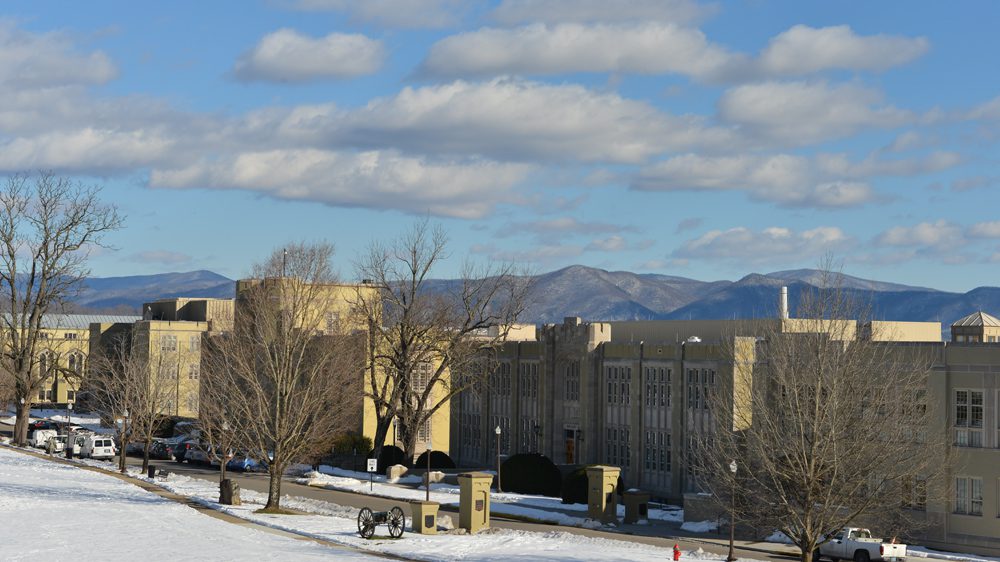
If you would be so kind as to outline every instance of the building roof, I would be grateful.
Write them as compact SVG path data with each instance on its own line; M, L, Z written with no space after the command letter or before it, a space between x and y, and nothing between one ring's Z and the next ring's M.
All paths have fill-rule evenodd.
M951 326L975 326L996 327L1000 327L1000 319L981 311L978 311L956 321Z
M142 316L120 315L84 314L48 314L43 317L41 327L48 329L89 329L90 323L134 323L141 320ZM10 314L5 314L8 318Z

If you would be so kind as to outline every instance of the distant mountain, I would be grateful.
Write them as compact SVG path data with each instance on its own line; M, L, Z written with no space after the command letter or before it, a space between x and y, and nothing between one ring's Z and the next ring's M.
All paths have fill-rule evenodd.
M794 316L801 291L823 284L824 277L821 271L808 269L749 274L736 281L701 281L677 276L611 271L577 265L536 276L524 321L532 323L556 323L568 316L578 316L588 320L719 319L772 317L776 315L779 287L788 286L789 304ZM983 310L1000 316L1000 287L981 287L965 293L953 293L922 287L877 281L842 275L837 278L841 287L854 293L858 300L870 304L873 318L906 321L941 321L946 328L952 321L977 310ZM143 302L172 297L200 297L233 298L235 282L212 271L199 271L140 276L87 279L82 295L74 302L79 309L139 313ZM458 280L434 280L427 285L431 291L448 291L457 287Z
M74 301L76 307L88 310L131 310L139 314L143 302L150 302L161 298L186 297L233 298L235 290L235 281L210 271L200 270L199 271L138 276L95 278L88 278L80 294Z

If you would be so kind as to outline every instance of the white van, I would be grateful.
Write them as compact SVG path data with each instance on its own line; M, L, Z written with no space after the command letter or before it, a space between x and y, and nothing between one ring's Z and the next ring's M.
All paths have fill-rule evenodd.
M29 445L38 448L45 448L50 437L57 435L57 431L53 429L41 429L33 431L31 436L28 441Z
M115 456L116 452L114 442L111 437L100 435L93 434L82 436L83 440L79 455L84 458L89 458L110 460Z

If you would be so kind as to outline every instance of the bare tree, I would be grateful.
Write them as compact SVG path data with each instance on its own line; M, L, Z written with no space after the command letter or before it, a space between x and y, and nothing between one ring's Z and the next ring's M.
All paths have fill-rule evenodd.
M2 317L3 351L13 382L15 401L18 405L14 434L16 443L26 443L28 418L32 400L47 374L35 368L43 316L55 310L77 291L89 271L86 266L89 248L100 244L104 235L119 228L123 222L115 206L101 202L98 188L82 186L51 174L43 174L33 177L21 175L10 176L0 190L0 289L5 313Z
M707 399L715 420L715 431L697 440L692 460L698 485L712 493L726 511L734 510L736 522L766 531L780 529L801 549L801 560L811 562L818 547L843 526L868 523L897 525L883 530L895 535L924 519L928 497L945 493L939 485L948 449L941 436L927 434L937 408L927 400L928 379L934 359L929 349L884 341L892 334L864 335L856 329L866 321L863 312L836 281L801 296L798 318L761 322L741 330L756 337L735 337L726 345L734 376L722 380ZM734 475L728 467L735 459L738 469Z
M107 347L92 355L85 385L89 403L100 411L114 419L122 449L119 461L121 470L125 472L125 448L132 440L143 443L143 472L148 470L150 449L156 432L167 413L166 409L172 398L177 374L174 360L165 352L152 357L135 346L130 332L126 331L112 337Z
M283 472L293 463L320 450L328 450L337 433L356 424L361 410L349 406L355 402L364 358L363 336L350 333L341 316L345 303L342 286L337 285L331 262L333 250L329 244L298 244L272 254L266 262L255 267L252 280L241 281L237 291L236 316L232 332L210 338L205 349L203 385L214 394L208 397L209 406L223 406L210 411L216 416L225 416L234 444L261 459L267 459L270 479L268 499L263 512L280 512L280 489Z
M419 428L455 396L481 379L476 374L489 372L475 367L480 366L486 350L500 345L524 310L528 288L528 275L521 275L511 263L476 268L467 264L459 281L434 289L430 285L431 275L446 257L447 238L441 227L433 227L425 220L414 225L408 233L390 244L374 243L356 265L357 275L379 289L373 292L362 284L357 292L355 307L366 319L371 333L365 393L373 402L376 416L375 455L379 454L394 418L405 454L411 458L415 453Z

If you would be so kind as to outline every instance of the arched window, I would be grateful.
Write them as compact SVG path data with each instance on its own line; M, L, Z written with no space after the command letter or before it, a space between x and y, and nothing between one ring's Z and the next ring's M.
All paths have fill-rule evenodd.
M85 359L83 354L79 352L73 352L68 357L67 364L69 371L78 376L82 375L84 371L84 361Z

